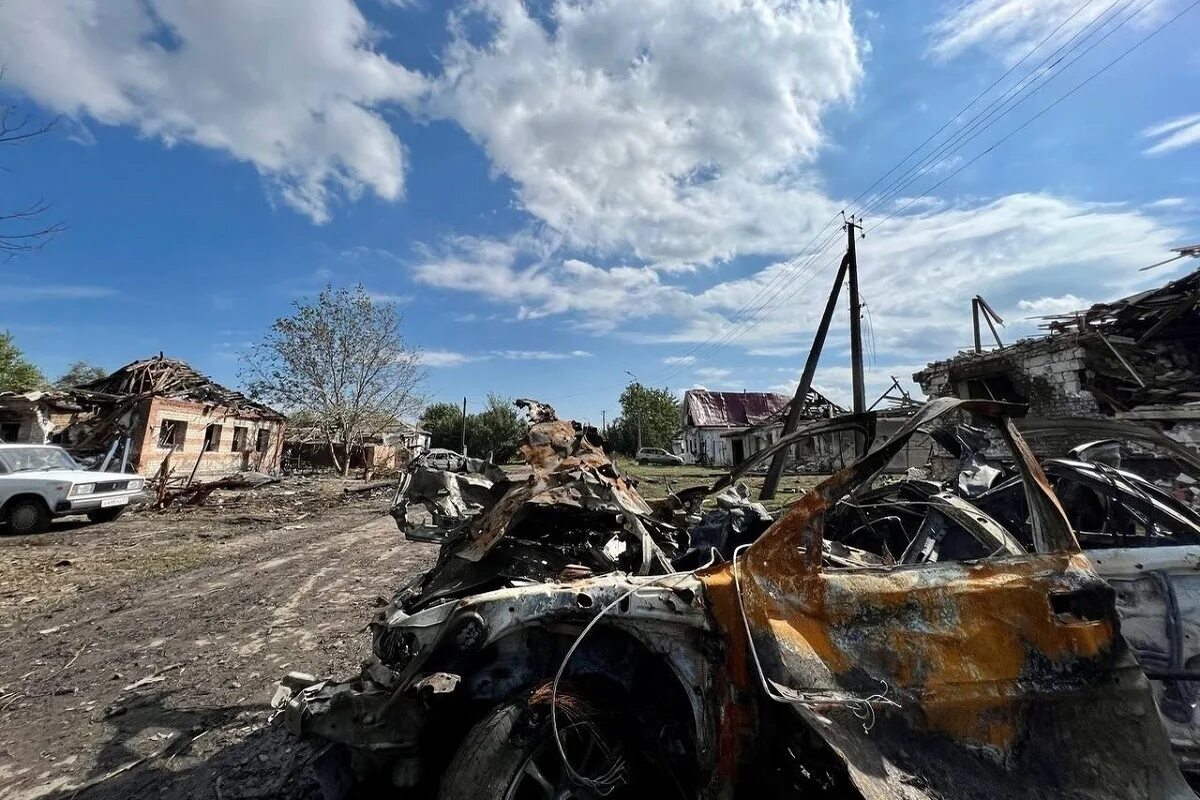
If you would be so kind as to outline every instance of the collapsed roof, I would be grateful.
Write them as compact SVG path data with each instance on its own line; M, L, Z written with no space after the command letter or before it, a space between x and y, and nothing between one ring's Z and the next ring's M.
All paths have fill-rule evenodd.
M104 378L64 391L66 395L80 392L107 395L114 397L137 397L160 396L227 408L237 416L276 420L286 419L283 414L238 392L225 387L197 371L184 361L165 357L161 353L154 357L129 363Z
M1042 318L1048 335L981 353L963 353L951 359L931 364L913 377L924 386L933 370L946 366L963 375L987 367L999 367L1049 351L1065 351L1075 347L1081 351L1083 388L1095 398L1098 409L1108 413L1126 412L1139 407L1175 406L1200 402L1200 269L1162 286L1110 302L1098 303L1085 310Z

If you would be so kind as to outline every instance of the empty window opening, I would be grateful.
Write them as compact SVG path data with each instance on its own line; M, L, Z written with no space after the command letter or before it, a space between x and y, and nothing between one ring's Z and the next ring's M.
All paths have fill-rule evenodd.
M217 451L219 449L223 430L223 426L219 424L209 424L205 431L204 450L207 452Z
M268 449L270 442L270 431L267 429L261 429L257 432L256 451L260 453L265 453Z
M233 433L231 451L236 452L241 452L247 450L248 436L248 428L241 426L234 426Z
M0 442L19 442L20 426L20 422L4 422L0 424Z
M164 448L169 448L173 447L177 450L182 450L184 446L186 435L187 425L186 421L162 419L159 435L158 446Z

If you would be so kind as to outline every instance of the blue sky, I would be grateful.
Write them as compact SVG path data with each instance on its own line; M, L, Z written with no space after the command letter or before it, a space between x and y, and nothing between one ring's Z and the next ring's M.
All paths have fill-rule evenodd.
M78 358L112 367L162 350L235 385L238 353L296 300L325 285L361 285L401 305L408 341L426 352L429 398L482 403L487 392L542 398L580 419L615 413L625 369L658 386L790 391L798 375L841 246L824 225L889 168L948 120L948 136L1021 79L1048 82L895 196L872 202L859 252L868 309L869 394L970 342L969 300L980 293L1005 317L1010 339L1036 330L1030 317L1115 297L1196 266L1138 272L1176 246L1200 240L1200 8L1184 13L1192 0L967 0L843 3L814 0L599 0L595 3L500 0L262 0L8 0L0 11L1 92L36 117L63 116L57 133L0 153L5 208L45 197L68 229L41 250L1 264L0 325L51 376ZM844 402L850 385L843 311L815 383ZM977 162L968 161L1166 22L1149 41ZM1053 72L1032 71L1049 53L1078 44ZM1011 67L1012 74L964 115L955 113ZM828 250L793 262L819 235Z

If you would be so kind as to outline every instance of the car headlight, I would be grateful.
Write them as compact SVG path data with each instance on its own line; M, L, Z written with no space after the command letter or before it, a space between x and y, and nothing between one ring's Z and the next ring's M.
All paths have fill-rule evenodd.
M94 492L95 487L95 483L88 483L86 484L77 484L72 486L69 492L70 496L88 495Z
M127 488L128 490L135 491L141 490L144 485L144 480L132 480L128 483Z

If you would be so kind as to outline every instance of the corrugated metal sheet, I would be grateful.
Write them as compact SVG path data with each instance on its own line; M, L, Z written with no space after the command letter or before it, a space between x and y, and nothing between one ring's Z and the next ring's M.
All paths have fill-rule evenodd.
M790 399L785 395L761 392L718 392L694 389L687 392L684 399L686 425L702 427L709 426L743 426L760 424L773 418L781 416Z

